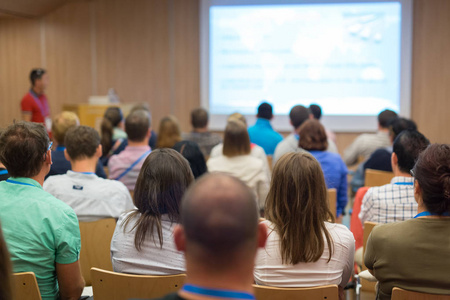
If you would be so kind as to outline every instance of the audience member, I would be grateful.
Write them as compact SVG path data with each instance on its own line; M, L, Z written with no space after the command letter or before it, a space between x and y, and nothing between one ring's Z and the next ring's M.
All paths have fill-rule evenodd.
M319 122L322 116L322 110L320 106L316 104L311 104L309 107L309 109L315 120L316 118ZM329 140L334 141L332 142L336 143L336 135L331 131L326 128L325 129L328 139Z
M11 264L10 257L6 243L3 237L3 233L0 225L0 299L3 300L14 299L12 291L12 268Z
M396 113L390 110L383 110L378 116L378 131L374 134L363 134L357 137L353 142L344 152L343 158L345 163L349 166L356 164L361 157L362 157L364 161L368 159L371 154L376 150L380 148L387 147L390 145L389 134L389 130L388 126L391 120L397 117Z
M364 261L368 269L378 279L378 286L377 299L390 299L393 287L425 293L450 295L450 278L447 273L450 268L450 261L447 256L450 251L450 146L442 144L433 144L421 153L415 166L412 171L414 178L414 196L418 204L418 214L412 219L400 222L376 226L368 238Z
M255 255L258 248L264 247L267 233L266 227L258 222L258 214L255 200L252 193L245 184L235 178L221 174L216 174L203 177L189 189L182 201L181 222L174 230L174 238L177 249L185 253L187 277L183 288L176 294L171 294L160 299L168 300L175 299L255 299L253 295L253 272Z
M285 154L291 152L299 152L303 150L299 146L299 138L300 140L299 131L300 127L303 123L309 119L312 119L312 115L309 110L305 107L301 105L295 105L291 110L289 114L290 122L293 127L294 131L279 143L276 147L272 163L273 167L279 159ZM328 146L327 151L337 153L337 148L334 142L328 139Z
M180 128L179 123L175 116L170 115L161 119L160 123L158 136L157 143L157 148L172 148L176 143L181 141L181 132Z
M58 199L69 205L75 212L79 220L85 222L90 222L105 218L117 218L124 212L134 208L130 194L128 190L124 184L118 181L99 178L94 172L95 168L102 153L99 134L93 128L85 126L77 126L68 130L65 139L65 144L67 147L64 153L66 157L70 162L72 166L72 170L67 171L68 174L52 176L45 180L43 188Z
M257 197L261 209L263 209L269 186L270 176L268 173L264 172L264 167L263 162L259 159L250 155L250 140L245 125L241 122L236 120L232 120L227 123L224 135L223 155L209 159L207 163L208 169L211 172L221 172L233 175L247 184L253 191Z
M123 151L118 154L111 156L108 163L109 174L109 178L120 181L131 191L133 191L141 168L146 157L150 154L151 150L148 143L151 133L151 124L150 115L145 110L136 110L128 115L125 121L125 128L128 138L128 145Z
M148 104L146 103L141 103L143 104L138 104L132 107L130 113L134 112L136 110L144 110L148 112L151 119L151 112ZM152 149L156 149L157 147L157 135L152 129L151 131L151 135L149 141L149 145L151 148ZM125 148L124 146L123 148Z
M270 122L273 118L272 106L265 102L258 107L257 120L254 126L248 128L248 132L250 137L250 141L262 147L265 151L266 155L273 155L276 147L283 139L282 135L275 131L271 126Z
M0 204L0 215L5 239L8 245L14 272L35 272L42 299L78 299L84 287L84 281L81 275L79 261L80 245L80 234L77 217L73 210L67 205L42 189L45 176L50 171L51 159L51 143L43 125L29 122L18 122L8 127L0 137L0 160L6 165L11 177L6 181L0 182L0 193L2 197Z
M335 219L328 206L327 190L319 162L308 152L286 153L275 165L270 189L267 199L265 213L267 220L262 222L268 227L268 234L266 246L258 252L254 274L256 284L280 287L308 287L334 284L339 285L342 300L343 290L351 276L353 268L354 240L352 233L343 225L330 222Z
M124 119L122 111L119 107L109 107L105 112L101 125L101 135L102 153L103 151L102 160L102 164L106 166L110 157L121 152L124 145L122 145L127 138L127 134L124 131Z
M121 216L118 221L111 244L111 256L114 271L124 273L162 275L179 274L185 272L183 254L176 249L173 240L173 227L180 222L180 202L185 191L194 179L188 163L179 153L172 149L156 149L147 157L139 175L134 196L134 203L138 209Z
M52 123L52 132L54 141L57 143L55 150L52 151L52 165L50 171L45 178L55 175L66 174L71 168L71 163L65 158L64 151L66 147L64 142L66 133L71 127L79 126L79 120L76 114L72 112L64 111L55 117ZM103 178L107 178L102 164L99 160L96 167L95 172L99 177Z
M182 135L182 139L192 141L198 144L202 152L205 157L209 157L211 152L212 148L217 145L222 141L220 136L216 134L210 132L208 129L209 118L207 110L203 108L196 108L191 113L191 123L194 131Z
M389 184L379 187L373 187L368 190L363 199L359 216L362 224L367 221L379 223L388 223L407 220L413 218L417 210L417 203L414 197L414 178L410 175L410 171L413 167L419 155L429 144L429 140L425 138L422 134L416 131L405 130L398 135L394 142L391 161L394 177Z
M184 158L186 158L189 163L191 169L193 173L195 180L202 175L207 172L207 168L205 158L202 152L199 147L195 142L189 141L181 141L174 145L173 149L180 153Z
M318 120L308 120L300 126L299 131L300 138L299 143L299 147L309 152L317 159L321 166L325 178L326 184L328 188L335 188L337 191L337 206L336 215L339 221L341 216L343 213L348 200L347 195L347 177L348 171L346 165L338 154L326 151L327 147L327 137L323 126Z

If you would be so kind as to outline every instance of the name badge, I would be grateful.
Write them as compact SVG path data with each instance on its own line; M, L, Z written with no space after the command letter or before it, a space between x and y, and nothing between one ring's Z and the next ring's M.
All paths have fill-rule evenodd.
M83 186L77 185L73 185L73 189L76 190L83 190Z

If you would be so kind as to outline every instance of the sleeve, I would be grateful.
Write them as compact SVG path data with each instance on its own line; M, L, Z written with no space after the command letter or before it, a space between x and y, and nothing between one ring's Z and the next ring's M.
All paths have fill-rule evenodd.
M344 267L342 276L342 280L340 284L341 287L345 287L353 273L354 265L355 244L355 242L353 238L349 238L348 247L347 257L345 257L345 259L346 263Z
M81 242L79 226L78 220L76 214L72 211L67 210L61 213L64 218L61 222L62 225L60 226L56 236L56 257L55 262L61 264L68 264L76 262L79 258L80 251L81 247Z
M97 176L102 178L106 179L107 177L102 164L100 160L99 160L96 167L96 172L95 172Z
M368 238L364 254L364 263L367 268L371 270L373 270L375 262L375 252L374 247L376 243L375 238L377 237L374 237L376 231L375 229L377 228L374 228Z
M33 100L26 96L25 95L21 101L21 111L24 112L30 112L30 114L33 110Z
M336 214L338 218L342 213L343 212L348 201L347 192L347 184L348 186L347 180L347 176L348 172L347 167L346 167L344 162L339 158L341 166L341 176L339 186L337 193L337 209Z
M373 189L371 187L366 193L363 198L361 206L361 210L359 214L359 218L361 222L361 223L364 227L364 222L368 220L369 218L369 212L373 205L373 196L372 198L373 193Z
M350 165L348 166L355 164L358 160L358 159L360 152L361 136L358 136L354 141L344 152L343 159L346 165Z
M133 200L129 191L126 187L127 186L123 185L124 189L125 197L126 204L125 202L125 211L127 211L132 210L137 208L134 205Z

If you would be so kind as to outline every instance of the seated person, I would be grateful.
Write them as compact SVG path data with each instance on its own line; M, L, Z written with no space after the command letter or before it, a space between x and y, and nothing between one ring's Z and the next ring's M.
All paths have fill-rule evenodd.
M52 130L53 138L57 144L55 149L52 153L52 165L50 171L46 177L47 178L54 175L66 174L68 170L71 170L71 163L66 159L64 154L65 146L64 140L67 131L71 128L79 125L79 120L76 114L72 112L65 111L60 114L56 116L52 123ZM103 178L107 178L102 164L99 160L96 167L95 172L99 177Z
M99 177L93 172L102 153L100 138L95 129L85 126L78 126L70 129L67 133L65 139L66 148L64 152L72 166L72 170L67 171L68 174L52 176L46 179L43 186L46 191L67 204L72 207L80 222L89 222L96 221L103 218L117 218L124 212L133 209L134 207L129 191L124 184L118 181L105 179Z
M205 109L201 108L196 108L191 113L191 122L193 129L191 133L182 134L182 139L185 140L192 141L198 144L202 152L205 157L209 157L211 152L212 148L223 141L220 136L208 130L208 124L209 118L208 113Z
M269 122L273 119L273 112L272 107L269 103L263 102L258 108L257 119L256 124L248 128L248 133L250 137L250 141L262 147L265 151L266 155L273 155L276 148L279 142L283 141L283 136L274 130Z
M230 120L227 125L225 131L224 136L223 155L218 157L210 158L207 162L209 172L220 172L229 174L238 178L244 182L250 187L257 197L261 209L263 209L268 190L270 179L270 174L265 171L263 162L259 159L250 155L250 140L245 126L242 122L235 120Z
M157 141L157 148L172 148L176 143L181 141L181 132L180 128L179 123L176 117L172 115L170 115L161 119L159 129Z
M311 153L319 162L322 168L323 173L325 177L327 188L335 188L337 192L337 204L336 215L340 223L346 204L348 200L347 195L347 177L348 171L346 166L339 154L333 153L326 151L327 147L327 137L323 126L318 120L307 120L300 126L299 131L300 136L299 147Z
M101 137L102 151L103 151L101 159L102 164L106 166L111 156L120 153L124 148L123 143L127 140L127 135L124 130L124 119L122 111L119 107L111 106L106 109L101 125Z
M429 141L420 133L416 131L405 130L395 139L393 147L393 152L391 156L391 162L394 173L394 177L389 184L379 187L373 187L368 190L364 196L359 217L362 224L367 221L379 223L387 223L407 220L413 218L417 210L417 204L414 198L414 178L409 174L420 153L429 145Z
M199 147L195 142L189 141L181 141L174 145L173 149L180 153L183 157L187 159L193 173L195 179L201 176L207 172L207 167L206 163L205 158Z
M138 208L119 218L111 243L111 258L114 271L124 273L158 275L169 275L185 273L185 269L183 253L176 249L173 239L173 227L180 222L180 210L181 198L188 187L194 180L192 172L187 161L175 149L155 149L145 160L137 181L134 197L134 204Z
M261 222L268 226L268 235L265 248L258 251L254 273L256 284L278 287L309 287L335 284L339 286L341 296L343 296L343 289L348 282L353 270L354 242L353 235L344 225L332 223L334 217L328 207L327 192L325 181L319 162L309 153L305 152L285 154L276 164L273 171L273 178L266 203L265 216L268 220Z
M313 116L309 110L305 107L301 105L295 105L291 110L289 114L290 122L293 127L293 132L280 142L276 147L272 163L273 167L277 161L285 154L291 152L298 152L303 150L299 146L299 140L300 138L299 133L299 129L302 124L309 119L313 119ZM333 141L328 138L327 140L328 144L327 151L329 152L338 153L337 147Z
M51 164L51 144L46 130L42 124L26 122L17 122L7 128L0 137L0 159L6 166L11 177L6 181L0 182L0 218L5 239L7 243L13 265L13 272L34 272L36 276L41 295L43 300L70 299L79 299L85 284L80 271L79 256L81 246L79 226L77 217L72 208L43 190L42 186L44 182L45 175L49 172Z
M316 104L311 104L309 107L309 109L315 120L316 118L319 122L322 116L322 110L320 106ZM326 128L325 129L329 142L330 140L334 143L336 143L336 134ZM330 151L329 149L328 151Z
M128 136L128 145L123 151L116 155L111 156L108 163L109 174L109 178L120 181L131 191L133 191L141 168L145 159L150 154L151 149L147 144L151 134L151 124L150 115L145 110L136 110L128 115L125 122L125 129Z
M450 248L450 146L442 144L432 144L421 153L412 171L414 178L414 196L418 204L418 214L412 219L400 222L375 226L368 239L364 260L366 266L378 281L377 299L391 299L392 287L397 287L418 292L450 295L450 278L449 274L450 264L449 256Z

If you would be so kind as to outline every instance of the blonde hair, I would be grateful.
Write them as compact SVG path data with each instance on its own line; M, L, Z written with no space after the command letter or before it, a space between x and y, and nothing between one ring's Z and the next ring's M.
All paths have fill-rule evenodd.
M283 263L295 265L300 262L316 262L323 254L325 245L324 236L328 245L330 261L333 251L332 238L326 227L325 222L329 220L334 221L334 217L329 208L327 198L327 190L323 173L319 162L310 154L306 152L284 154L274 167L270 189L266 200L265 217L274 224L274 229L280 237L280 251Z
M70 128L80 125L80 122L78 117L75 113L67 111L63 111L54 118L52 122L52 133L55 140L58 144L59 145L64 145L64 140L66 133Z
M159 130L157 138L157 148L172 148L177 142L181 141L181 133L178 121L175 116L170 115L163 118L160 123Z
M245 116L240 113L236 112L237 113L234 113L230 115L229 116L227 120L227 121L236 120L241 121L246 127L247 125L247 124Z
M241 121L235 120L230 120L227 124L224 135L223 150L223 156L231 157L249 154L251 150L249 137L246 126Z

